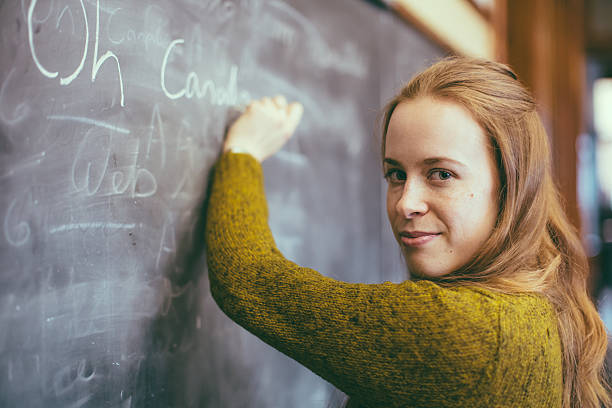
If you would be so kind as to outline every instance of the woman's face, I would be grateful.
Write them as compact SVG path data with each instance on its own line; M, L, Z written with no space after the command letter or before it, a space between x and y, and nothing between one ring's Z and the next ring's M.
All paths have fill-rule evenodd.
M396 107L390 120L386 137L384 165L385 176L388 182L387 201L387 212L395 236L403 252L411 273L422 278L443 276L452 272L471 260L491 233L495 224L499 206L499 176L488 141L482 129L467 110L457 103L425 97L418 98L401 103Z

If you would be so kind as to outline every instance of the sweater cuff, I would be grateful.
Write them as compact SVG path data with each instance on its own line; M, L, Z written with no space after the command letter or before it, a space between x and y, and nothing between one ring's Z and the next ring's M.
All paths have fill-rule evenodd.
M222 174L238 174L251 173L261 178L263 172L261 163L250 154L246 153L236 153L229 151L223 153L219 159L216 167L218 172Z

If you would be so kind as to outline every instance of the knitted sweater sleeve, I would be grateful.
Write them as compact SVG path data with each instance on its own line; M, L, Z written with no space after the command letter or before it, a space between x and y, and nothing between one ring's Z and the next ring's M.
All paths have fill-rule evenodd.
M426 281L376 284L356 284L337 281L286 260L277 248L267 222L267 207L264 193L262 169L259 163L249 155L229 153L222 155L215 168L207 211L206 240L211 293L219 306L230 318L266 342L304 365L366 406L404 406L409 401L415 406L442 406L453 401L465 401L466 396L482 400L492 391L485 385L492 383L498 355L499 307L494 300L474 291L448 290Z

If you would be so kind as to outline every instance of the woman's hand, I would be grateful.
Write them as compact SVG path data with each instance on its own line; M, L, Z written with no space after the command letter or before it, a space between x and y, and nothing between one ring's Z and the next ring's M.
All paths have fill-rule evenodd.
M223 149L224 152L232 149L240 152L249 153L261 162L278 151L293 134L299 123L303 113L303 108L301 104L296 102L289 104L283 96L277 96L273 98L264 98L251 102L244 112L232 125L227 134Z

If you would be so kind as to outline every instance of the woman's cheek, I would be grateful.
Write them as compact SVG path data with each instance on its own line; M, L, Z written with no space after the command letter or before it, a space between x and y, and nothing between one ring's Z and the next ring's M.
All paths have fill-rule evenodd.
M441 216L443 220L450 232L450 241L458 245L462 246L468 242L473 235L472 230L480 223L480 219L479 215L482 211L479 205L475 202L473 193L467 193L469 194L457 195L453 197L448 197L445 208L442 212Z

